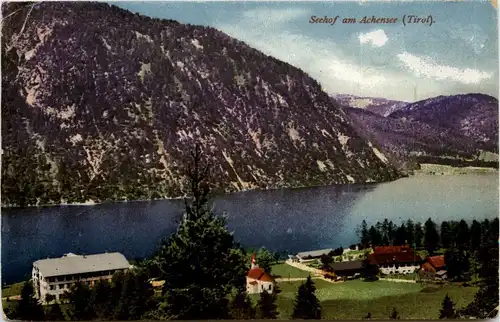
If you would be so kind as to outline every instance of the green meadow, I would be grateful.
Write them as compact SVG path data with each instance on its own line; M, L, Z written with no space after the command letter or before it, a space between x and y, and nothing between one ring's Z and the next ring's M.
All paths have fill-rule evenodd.
M335 284L316 279L314 281L317 288L316 293L322 305L322 318L327 319L341 319L345 320L362 319L369 311L374 319L387 319L394 308L398 311L401 319L438 319L441 303L447 293L456 304L459 309L472 301L478 288L447 285L439 285L427 286L418 284L387 282L388 281L365 282L361 280L350 281ZM278 297L278 303L281 319L290 319L293 311L294 301L298 288L303 282L282 282L278 284L282 291Z

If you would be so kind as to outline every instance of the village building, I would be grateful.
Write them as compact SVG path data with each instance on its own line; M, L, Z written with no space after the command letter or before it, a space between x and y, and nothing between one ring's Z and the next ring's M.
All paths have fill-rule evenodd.
M395 253L406 252L410 252L413 250L408 246L375 246L373 249L373 253L379 254L384 253Z
M110 253L87 255L77 255L70 253L58 258L38 260L33 263L32 276L32 280L36 298L42 303L47 303L47 295L55 301L59 301L61 297L71 286L77 282L82 282L92 286L99 280L104 280L111 281L112 275L118 271L123 271L130 268L131 266L125 257L119 253Z
M368 259L369 265L377 266L381 273L386 274L408 274L413 273L420 268L422 261L421 257L412 250L403 246L401 248L392 246L388 246L393 248L383 248L375 247L373 254L368 255Z
M303 252L298 253L293 260L295 261L302 262L300 263L315 261L313 260L319 259L324 255L328 255L335 250L331 249L326 249L318 250Z
M361 260L351 260L353 261L337 262L333 263L332 268L337 278L342 278L349 279L354 278L360 276L364 273L366 266L365 261Z
M436 279L447 279L447 273L445 259L444 255L439 256L432 256L427 258L426 262L422 264L420 271L421 278Z
M249 271L246 278L246 288L248 294L259 294L265 292L272 293L274 290L275 282L271 275L261 268L256 264L255 253L252 257L251 269Z

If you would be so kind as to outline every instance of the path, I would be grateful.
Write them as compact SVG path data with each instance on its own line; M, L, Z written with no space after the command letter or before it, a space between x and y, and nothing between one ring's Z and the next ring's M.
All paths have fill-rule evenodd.
M314 274L322 276L324 275L324 272L320 270L306 265L298 262L292 262L291 260L287 260L285 263L293 267L306 271L308 271Z
M278 282L286 282L301 281L305 281L308 279L303 277L299 277L297 278L276 278L275 281ZM312 279L317 279L320 277L312 277Z
M314 268L308 266L304 264L298 262L294 262L290 260L286 260L285 263L291 266L302 270L312 272L310 273L315 274L310 278L316 279L320 279L330 283L336 284L341 282L343 281L335 281L324 277L325 273L324 271ZM299 280L305 280L308 278L296 278L297 282ZM283 282L287 279L282 279ZM276 280L279 281L279 279Z
M3 296L2 300L20 300L21 298L21 296L19 295L14 295L16 296L4 297Z
M401 283L416 283L416 281L415 280L399 279L383 278L378 279L381 281L385 281Z

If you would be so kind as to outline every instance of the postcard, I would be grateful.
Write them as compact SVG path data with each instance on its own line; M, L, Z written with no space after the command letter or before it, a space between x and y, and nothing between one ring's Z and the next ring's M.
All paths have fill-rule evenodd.
M1 270L3 319L14 320L240 320L244 319L405 320L493 318L498 315L499 195L498 106L499 79L497 1L364 1L73 1L2 2L1 77Z

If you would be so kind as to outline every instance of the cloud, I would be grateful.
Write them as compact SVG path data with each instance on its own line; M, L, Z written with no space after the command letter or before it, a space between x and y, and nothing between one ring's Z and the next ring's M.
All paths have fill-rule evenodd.
M386 43L389 39L382 28L374 31L366 33L360 33L358 38L361 44L370 43L374 47L381 47L386 44Z
M428 57L421 57L405 52L397 55L398 59L404 64L404 66L414 73L418 77L423 77L438 80L450 80L465 84L478 84L484 80L491 78L494 74L469 68L464 68L462 69L450 66L438 64Z
M353 33L352 42L345 41L345 37L337 42L332 34L321 35L311 30L300 31L296 28L290 28L297 23L297 27L313 13L305 9L293 9L279 10L262 7L258 9L249 10L231 18L217 23L216 27L231 36L243 41L254 48L303 70L320 83L325 91L330 94L345 93L363 96L383 97L398 100L414 100L414 87L418 88L418 100L439 95L451 95L456 93L458 89L456 82L442 81L444 77L431 77L433 68L440 68L439 65L429 63L422 65L422 59L407 53L397 56L390 53L385 55L380 51L365 51L359 48L359 33ZM376 47L383 42L385 32L375 30L364 34L366 43ZM479 86L470 83L460 85L460 91L477 91ZM472 75L463 78L480 80L489 75L480 74L483 78ZM407 69L399 69L397 64L404 61ZM391 39L391 45L395 44L396 39ZM380 50L384 50L389 46L385 45ZM472 74L467 70L464 75ZM385 59L379 59L383 54Z

